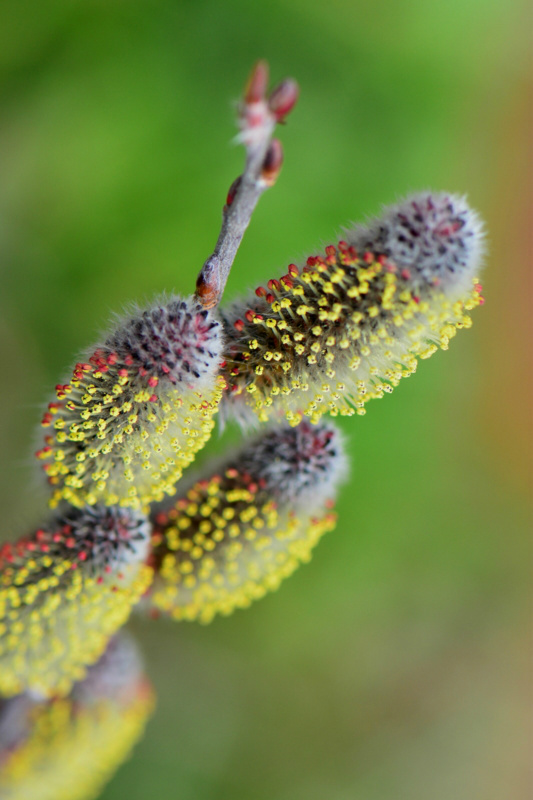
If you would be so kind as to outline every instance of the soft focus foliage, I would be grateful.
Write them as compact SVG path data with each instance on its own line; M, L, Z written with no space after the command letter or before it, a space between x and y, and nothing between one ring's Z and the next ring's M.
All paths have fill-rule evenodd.
M3 538L14 540L40 523L45 497L31 480L32 431L48 392L79 350L96 340L111 311L166 290L187 294L216 237L224 194L242 165L242 152L228 144L235 131L228 96L239 94L243 77L258 55L269 59L275 79L291 73L302 86L301 100L283 134L285 164L277 184L261 201L229 279L227 300L247 286L260 284L331 241L332 232L419 188L464 192L487 221L489 258L484 282L487 304L470 333L444 357L439 354L363 418L345 420L356 469L338 501L339 526L320 544L320 556L270 597L209 627L135 622L161 702L147 735L131 761L101 795L107 800L155 795L201 800L226 796L264 800L381 800L385 798L497 800L526 797L524 609L530 516L528 382L524 369L524 344L531 341L527 292L531 270L526 244L529 219L526 170L529 9L518 0L453 0L448 4L346 2L265 4L134 0L123 3L6 0L0 11L0 66L2 121L0 133L0 431Z

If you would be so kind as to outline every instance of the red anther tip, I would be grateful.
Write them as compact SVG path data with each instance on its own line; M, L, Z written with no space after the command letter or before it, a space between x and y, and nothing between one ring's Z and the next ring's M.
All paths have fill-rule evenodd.
M244 90L244 101L248 104L259 102L264 99L268 85L269 75L268 63L263 60L259 60L254 66L251 72Z
M266 295L266 301L270 304L272 304L273 303L275 299L274 295L273 295L269 293L269 294Z
M327 256L335 256L336 254L336 250L335 246L331 245L327 245L325 249L325 252Z
M272 291L279 291L280 289L280 283L275 279L270 279L267 284L268 288Z
M267 291L263 288L265 287L259 286L261 287L257 287L255 291L256 296L261 297L265 297L267 293Z
M246 320L249 322L253 322L255 316L255 312L254 312L250 309L246 311L245 316Z
M261 171L261 176L264 181L271 185L276 181L282 166L283 160L283 151L281 143L279 139L273 139L268 148Z
M290 112L298 100L299 92L299 85L292 79L286 79L274 88L269 97L268 102L269 107L278 122L282 121Z
M243 330L245 325L244 321L241 319L237 319L234 323L234 328L239 332Z
M157 376L151 376L148 380L148 385L151 387L156 387L158 384L158 380Z
M364 261L369 264L374 262L374 254L368 251L364 253Z
M299 273L298 267L294 264L289 264L288 269L289 274L294 277L298 277Z

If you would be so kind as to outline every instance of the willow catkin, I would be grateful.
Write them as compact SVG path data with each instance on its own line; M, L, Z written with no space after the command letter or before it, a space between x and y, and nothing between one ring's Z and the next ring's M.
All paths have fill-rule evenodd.
M169 510L156 514L151 560L155 573L154 583L143 605L177 619L210 621L216 613L228 614L236 608L246 608L255 599L274 589L302 563L310 559L312 550L324 533L333 529L336 519L332 509L336 489L347 468L340 435L332 425L321 424L316 427L304 422L294 429L284 423L250 442L245 448L215 469L208 469L189 491L178 493Z
M98 663L91 667L84 681L75 685L67 697L39 700L26 693L7 700L0 700L0 797L4 800L90 800L98 796L105 784L127 757L141 736L154 705L154 693L145 675L138 651L131 639L122 636L113 640Z
M245 422L258 418L262 421L283 413L291 424L297 424L305 416L316 422L324 413L347 415L364 414L366 401L383 396L416 370L418 358L426 359L440 347L445 350L458 329L471 327L470 311L483 302L477 275L482 254L482 227L479 219L462 198L447 194L422 193L384 210L381 217L347 231L343 241L325 248L325 254L309 258L303 269L291 264L286 275L222 311L227 340L223 373L229 385L223 411Z
M222 346L221 325L193 298L174 297L156 302L146 310L136 312L120 322L102 345L94 347L87 361L77 363L68 383L56 386L57 399L49 405L42 421L45 430L44 445L36 452L52 490L51 507L63 500L77 506L99 503L140 508L173 492L176 481L210 436L224 383L218 374Z
M146 591L152 579L152 569L146 564L150 535L150 524L143 513L117 507L94 506L81 509L71 508L56 517L47 525L30 536L13 544L4 544L0 550L0 695L11 696L26 690L44 696L68 694L74 682L83 678L87 667L100 657L112 635L126 622L132 608Z

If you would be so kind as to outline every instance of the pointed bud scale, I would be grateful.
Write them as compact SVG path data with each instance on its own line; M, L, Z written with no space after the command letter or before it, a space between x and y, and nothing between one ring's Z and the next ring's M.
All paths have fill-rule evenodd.
M380 218L346 232L345 239L325 248L325 254L309 258L302 270L290 264L288 274L268 284L271 294L255 293L222 312L227 338L224 374L229 384L223 410L245 422L258 418L261 422L281 413L295 426L305 415L315 422L325 413L347 415L364 414L367 400L382 397L416 369L417 359L430 357L439 347L445 350L458 329L471 327L470 311L483 302L477 276L483 249L482 224L463 199L449 194L418 194L384 211Z
M264 99L268 85L269 75L269 70L268 63L263 60L259 60L253 67L246 84L244 92L244 103L251 104L259 102Z
M45 429L44 446L37 454L53 490L52 508L62 499L78 506L100 502L140 508L173 492L175 483L211 434L223 383L217 375L221 351L221 325L195 299L174 297L154 304L148 309L123 320L100 347L95 348L86 363L77 363L69 384L57 386L57 402L51 404L41 423Z
M90 669L86 679L75 685L67 697L40 701L28 694L22 694L9 700L0 700L0 796L5 800L90 800L97 796L140 739L154 706L153 690L144 674L137 650L130 638L114 640L100 661Z
M268 186L272 186L276 181L280 173L283 161L283 151L281 143L279 139L273 139L270 144L265 157L261 171L261 180Z
M28 689L43 696L63 695L69 692L73 682L83 678L87 667L100 657L109 639L127 621L132 607L148 588L153 576L151 568L146 563L151 527L143 513L117 507L94 506L81 509L71 508L35 534L14 544L5 544L0 550L0 694L10 696Z
M305 422L295 429L285 425L266 432L216 471L211 470L186 493L179 494L170 510L156 515L151 559L156 575L152 589L143 604L144 608L162 612L174 618L209 622L216 613L229 614L236 608L245 608L254 600L273 590L302 563L310 559L312 549L324 533L333 529L336 519L331 510L335 490L347 467L339 434L331 425L312 426Z
M299 92L298 84L292 79L286 79L272 90L268 99L268 104L271 111L275 116L278 122L282 122L286 116L290 113L298 100Z

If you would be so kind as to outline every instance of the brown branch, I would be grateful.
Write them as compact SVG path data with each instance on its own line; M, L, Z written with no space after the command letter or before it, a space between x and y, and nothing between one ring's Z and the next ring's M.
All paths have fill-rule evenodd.
M249 78L239 110L238 124L240 129L237 141L246 147L246 160L243 174L235 180L229 190L223 213L221 230L214 251L204 264L197 280L196 295L204 308L211 308L219 303L232 265L239 246L261 194L275 183L281 169L283 158L282 146L278 139L271 139L277 123L282 121L293 108L298 98L298 87L295 81L288 79L279 84L271 93L267 95L268 75L268 65L263 60L255 65Z

